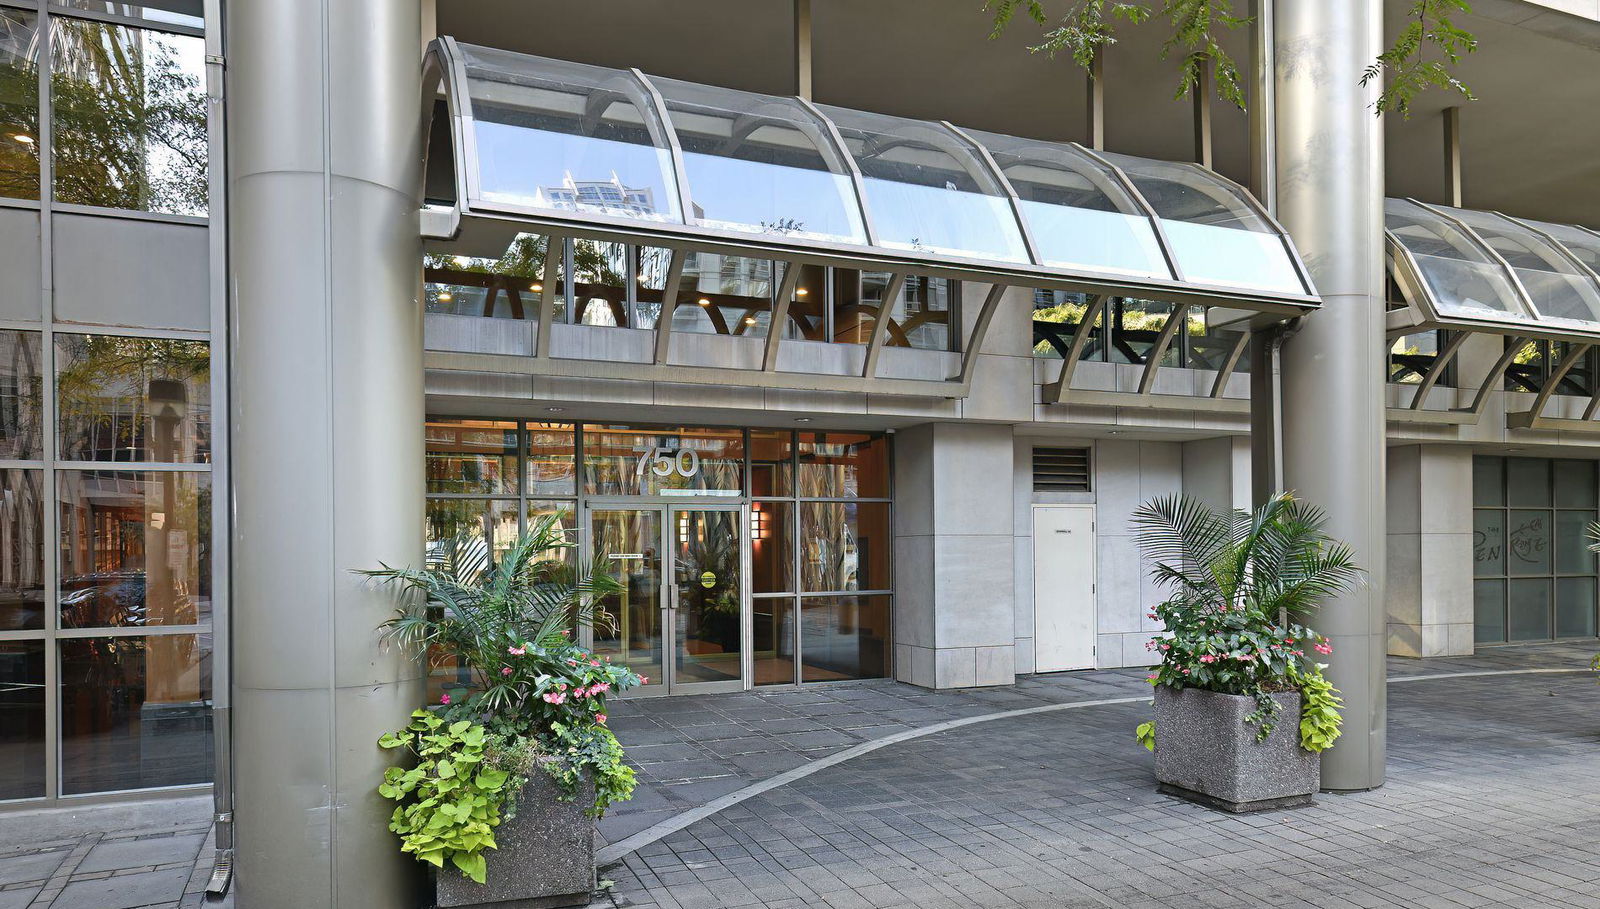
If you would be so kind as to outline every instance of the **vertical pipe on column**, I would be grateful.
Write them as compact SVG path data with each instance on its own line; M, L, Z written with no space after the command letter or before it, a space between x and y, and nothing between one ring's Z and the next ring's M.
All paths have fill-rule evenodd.
M1444 137L1444 169L1446 185L1446 197L1450 206L1457 208L1463 207L1463 191L1460 122L1461 107L1451 106L1443 110Z
M794 28L795 92L799 97L809 100L813 99L812 21L811 0L793 0Z
M1106 147L1105 134L1104 49L1097 48L1087 73L1086 96L1086 129L1088 146L1096 151L1104 151Z
M1381 786L1385 773L1385 468L1382 121L1372 112L1379 85L1362 86L1361 74L1381 50L1382 0L1277 0L1275 8L1277 187L1278 216L1303 252L1325 306L1282 346L1283 454L1286 486L1329 511L1329 533L1351 545L1367 576L1365 585L1326 602L1315 625L1332 639L1329 676L1346 699L1344 735L1323 758L1323 788L1356 791Z
M421 667L381 641L376 627L394 612L394 597L353 574L356 569L417 563L422 553L422 382L420 296L420 10L418 0L225 0L228 43L227 115L230 323L233 541L232 594L236 887L241 907L384 909L415 905L420 875L386 827L392 806L374 791L393 756L375 746L381 732L401 727L422 698Z

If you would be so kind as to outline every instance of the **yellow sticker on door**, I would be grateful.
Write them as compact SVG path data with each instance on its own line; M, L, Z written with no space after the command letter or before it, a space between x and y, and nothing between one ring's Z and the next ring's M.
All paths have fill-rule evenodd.
M700 582L703 587L708 589L714 587L718 578L715 573L710 571L704 571L700 577Z

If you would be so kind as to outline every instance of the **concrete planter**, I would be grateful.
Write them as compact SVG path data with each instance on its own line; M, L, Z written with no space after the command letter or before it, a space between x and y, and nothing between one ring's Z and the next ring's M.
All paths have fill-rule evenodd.
M589 905L596 884L594 843L596 820L585 812L594 803L593 779L587 781L573 801L561 801L555 780L543 772L535 772L518 795L516 816L495 829L497 849L486 850L487 868L486 883L480 885L465 877L448 864L436 874L435 896L438 909L535 909Z
M1161 791L1235 813L1309 804L1320 786L1320 755L1299 748L1300 693L1295 691L1273 694L1281 708L1275 727L1265 742L1256 742L1257 726L1244 724L1244 718L1256 709L1254 698L1193 689L1175 689L1160 685L1155 692L1156 733L1155 768Z

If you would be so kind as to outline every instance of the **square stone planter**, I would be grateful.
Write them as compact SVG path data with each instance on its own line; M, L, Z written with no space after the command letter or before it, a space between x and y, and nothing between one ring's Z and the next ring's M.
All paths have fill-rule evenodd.
M593 781L588 779L575 799L561 802L556 781L543 771L533 773L518 795L516 817L502 823L493 831L498 848L485 851L487 866L486 883L476 884L448 863L436 872L435 898L438 909L536 909L589 905L596 883L594 840L596 820L585 812L595 799Z
M1271 734L1264 743L1255 741L1259 726L1246 724L1243 719L1257 708L1253 697L1158 686L1155 693L1156 734L1155 769L1161 791L1235 813L1309 804L1320 785L1320 755L1299 748L1300 693L1295 691L1273 694L1281 708Z

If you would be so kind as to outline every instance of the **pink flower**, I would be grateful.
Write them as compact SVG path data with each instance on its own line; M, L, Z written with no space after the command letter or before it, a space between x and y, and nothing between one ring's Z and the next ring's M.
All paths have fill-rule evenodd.
M1170 645L1164 643L1159 646L1162 651L1167 651L1171 649Z
M508 653L517 656L525 655L526 651L523 647L508 647Z
M1191 674L1191 670L1190 670L1186 668L1182 670L1182 674L1187 675Z
M509 676L513 671L511 667L507 666L503 667L501 671L503 676Z
M588 695L589 691L585 688L580 686L576 688L571 692L571 696L575 699L579 699Z
M1150 674L1152 675L1147 676L1147 681L1154 681L1159 677L1155 674Z
M548 703L555 705L562 704L566 699L566 695L558 692L548 692L542 696L542 699Z
M567 630L563 630L560 632L561 636L568 636L570 632Z
M561 682L558 686L558 690L564 692L566 691L568 686Z
M640 684L642 685L649 684L649 677L641 675L640 678Z
M603 693L609 690L610 684L605 682L601 682L591 686L591 694Z
M1200 662L1205 663L1212 663L1216 661L1217 657L1212 654L1206 654L1199 657Z
M449 705L451 702L451 696L447 693L441 694L440 703L443 705Z
M605 724L608 718L607 715L602 713L603 714L597 714L595 718L597 722L601 724Z
M593 667L597 667L601 666L601 662L599 660L591 659L588 664Z
M1334 651L1331 646L1324 642L1320 642L1313 645L1313 649L1322 654L1330 654Z

